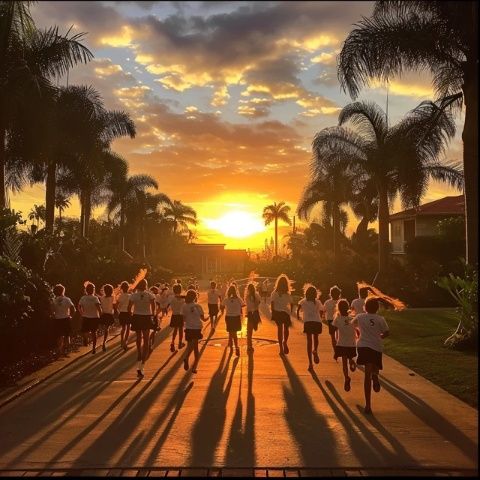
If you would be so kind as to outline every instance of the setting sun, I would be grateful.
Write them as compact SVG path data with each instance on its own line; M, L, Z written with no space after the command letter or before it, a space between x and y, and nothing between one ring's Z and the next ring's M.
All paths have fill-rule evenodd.
M226 237L237 238L244 238L264 231L266 227L265 227L260 218L256 217L254 214L243 211L231 211L216 219L205 219L206 226L221 233Z

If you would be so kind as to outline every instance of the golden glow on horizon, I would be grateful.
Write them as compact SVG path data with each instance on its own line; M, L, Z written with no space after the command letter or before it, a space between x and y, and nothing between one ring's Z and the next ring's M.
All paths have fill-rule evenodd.
M239 210L237 211L231 211L216 219L205 219L204 222L208 227L221 233L226 237L241 238L250 237L251 235L265 231L266 227L260 218L256 217L254 214Z

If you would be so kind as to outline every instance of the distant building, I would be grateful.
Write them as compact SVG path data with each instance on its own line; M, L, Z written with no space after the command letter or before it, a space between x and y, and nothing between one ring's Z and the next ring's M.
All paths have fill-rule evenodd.
M439 221L448 218L459 216L465 216L465 210L464 195L446 197L427 203L416 208L409 209L390 215L392 254L405 254L405 244L417 237L424 236L433 236L438 234L437 225Z
M248 258L247 250L238 249L225 249L225 244L189 244L187 247L187 253L182 262L183 264L178 266L178 269L186 272L190 272L199 275L207 275L225 273L240 273L245 271L245 264Z

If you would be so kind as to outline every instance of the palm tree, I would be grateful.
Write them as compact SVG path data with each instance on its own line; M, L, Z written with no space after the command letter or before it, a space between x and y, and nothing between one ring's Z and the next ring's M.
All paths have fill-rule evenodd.
M356 229L356 233L358 241L362 241L368 237L368 227L369 223L373 222L377 219L378 209L377 192L375 184L371 178L367 178L358 186L358 190L354 191L350 201L350 205L355 216L360 219L360 221Z
M265 207L264 207L262 216L264 220L266 226L274 222L275 230L275 257L278 257L278 221L280 220L289 225L291 225L291 220L289 216L290 208L284 201L277 203L275 202Z
M120 219L121 247L123 250L125 247L125 230L126 210L129 205L135 204L138 198L137 192L144 192L150 188L158 189L158 183L152 176L143 174L139 175L128 176L128 171L121 170L113 173L108 189L110 192L110 197L107 206L107 211L109 215L118 212Z
M121 171L126 176L128 169L127 162L109 149L113 140L122 136L134 137L136 132L135 126L128 113L121 111L109 111L104 108L102 99L97 91L93 87L77 86L70 86L64 94L72 104L71 113L65 134L65 138L71 140L65 150L65 158L61 178L58 183L63 185L63 189L79 196L81 207L81 230L83 236L88 237L88 232L92 206L108 202L108 188L114 175Z
M40 221L45 221L45 207L44 205L40 205L34 204L28 215L28 219L32 221L32 227L33 225L33 221L37 221L36 228L36 232L37 230L38 232L39 228Z
M343 108L339 116L339 126L324 129L316 135L313 142L314 160L314 169L322 173L329 164L336 163L342 168L349 168L360 181L374 183L377 192L379 232L378 276L381 278L387 268L389 256L389 204L398 192L404 206L417 206L425 191L430 178L445 181L456 187L461 187L463 183L463 175L456 165L449 166L443 165L438 160L448 140L455 134L455 126L450 114L432 102L423 102L403 118L398 124L389 129L385 113L377 104L370 102L355 102ZM341 126L349 122L356 130Z
M67 195L62 192L57 191L55 199L55 208L57 208L59 212L59 218L61 221L63 211L70 206L70 201Z
M465 193L467 244L467 262L477 267L478 262L478 75L478 2L474 1L377 1L371 18L363 18L347 37L339 57L338 75L343 88L355 99L363 85L368 85L371 78L379 78L387 81L392 76L401 74L408 69L429 69L433 77L433 85L439 98L447 97L463 99L465 107L463 169L465 173Z
M322 151L318 151L314 149L314 157L312 161L312 170L314 177L307 186L304 191L297 210L300 218L308 219L313 208L320 203L323 207L323 226L330 225L330 219L332 219L333 235L333 248L334 256L337 260L339 251L338 247L341 230L341 221L343 216L343 222L346 228L346 213L341 207L349 202L352 197L353 184L355 179L348 171L347 165L341 162L325 162L325 159L317 158L317 155L323 155Z
M77 63L87 63L94 55L80 42L84 34L70 35L70 31L64 36L58 34L58 28L54 27L43 31L36 29L29 10L31 2L16 1L10 2L1 1L0 6L0 166L0 209L5 207L7 202L6 191L6 153L10 139L23 122L31 123L32 116L38 119L36 102L55 90L52 80L63 75Z
M188 206L177 200L174 200L171 204L166 206L163 212L165 219L171 223L173 227L173 233L176 234L179 230L184 232L188 232L189 224L194 226L198 224L197 216L196 212L193 208Z

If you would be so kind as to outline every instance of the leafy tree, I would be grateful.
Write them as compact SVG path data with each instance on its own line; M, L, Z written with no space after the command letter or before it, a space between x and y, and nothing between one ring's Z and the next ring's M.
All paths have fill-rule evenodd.
M463 168L465 175L465 195L467 227L467 262L475 266L478 264L478 70L478 1L410 1L376 1L372 17L361 20L347 37L339 57L338 72L342 87L355 99L363 85L368 85L372 79L377 78L387 81L394 75L400 75L407 70L429 70L433 77L433 85L439 98L462 99L465 106L465 123L462 137L464 145Z
M164 216L166 220L172 224L172 230L175 235L179 231L188 232L189 225L197 225L198 221L196 212L193 208L184 204L181 201L175 200L169 204L167 204L163 211Z
M457 187L463 186L463 176L456 165L443 165L438 160L447 142L455 134L455 126L450 114L432 102L423 102L409 113L396 125L389 127L385 113L378 105L372 102L355 102L344 107L340 113L338 127L325 128L314 137L313 150L315 154L315 167L320 173L333 163L344 169L348 166L358 180L375 184L378 203L379 238L378 267L379 279L385 274L389 258L389 202L399 193L404 207L418 205L430 178L447 182ZM347 122L352 128L346 128Z
M6 171L8 143L27 123L31 129L39 126L37 121L32 127L31 119L36 117L37 105L38 100L55 90L52 80L63 75L77 63L87 63L94 55L81 43L84 33L60 35L56 26L42 31L37 29L30 14L30 2L12 1L0 1L0 175L0 208L6 208Z
M291 220L289 216L290 208L284 201L277 203L275 202L265 207L264 207L262 215L266 226L274 222L275 234L275 257L278 257L278 220L282 221L288 225L291 225Z

